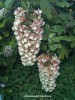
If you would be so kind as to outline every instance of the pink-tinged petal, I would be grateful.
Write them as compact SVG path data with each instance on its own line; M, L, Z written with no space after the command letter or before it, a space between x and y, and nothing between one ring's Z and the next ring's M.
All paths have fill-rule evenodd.
M44 32L42 28L37 28L34 32L37 34L42 34Z
M26 18L22 16L20 16L19 19L21 22L26 21Z

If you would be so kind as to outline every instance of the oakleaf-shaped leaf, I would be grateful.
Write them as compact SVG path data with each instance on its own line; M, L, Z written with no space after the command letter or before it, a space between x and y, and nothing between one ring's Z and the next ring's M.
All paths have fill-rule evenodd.
M43 34L47 36L49 36L50 30L50 26L47 24L46 24L44 29L44 33Z
M60 42L61 39L62 41L63 36L57 36L59 37L54 37L51 39L55 42Z
M69 35L71 36L63 35L65 36L61 36L63 37L62 40L69 41L74 41L75 40L75 36L73 35Z
M4 37L9 37L9 33L7 32L3 32Z
M59 44L49 44L49 48L51 51L55 51L57 49L62 47L62 45L58 43Z
M50 39L54 37L56 35L54 33L50 33L49 36Z
M70 35L69 37L69 41L74 41L75 39L75 35Z
M59 6L64 8L65 7L69 7L69 3L65 0L61 0L63 1L58 1L56 4Z
M65 34L66 30L65 27L61 25L55 25L57 26L53 26L51 30L53 32L59 33L58 34L58 35L62 34L63 31Z
M74 48L75 46L75 41L74 41L70 43L71 48Z
M11 93L13 90L10 88L9 88L5 90L7 91L5 92Z
M4 27L6 22L6 20L2 20L4 21L0 22L0 28Z
M6 10L11 8L12 4L13 4L14 0L6 0L5 3L5 8Z
M57 53L58 52L59 53L59 57L63 59L65 58L63 57L68 57L68 55L70 51L67 47L63 46L61 47L63 48L58 49Z
M0 36L0 42L2 40L2 36Z
M51 10L51 5L49 1L47 0L40 0L40 5L43 12L47 17L50 21L52 17Z

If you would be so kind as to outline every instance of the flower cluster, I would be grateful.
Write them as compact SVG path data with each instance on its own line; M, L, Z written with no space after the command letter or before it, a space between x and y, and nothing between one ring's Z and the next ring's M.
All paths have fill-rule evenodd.
M1 8L3 9L0 9L0 17L3 15L5 8Z
M13 30L17 40L19 52L20 56L21 56L22 64L25 66L33 65L36 60L36 55L38 54L40 47L40 45L42 38L43 29L41 28L45 23L41 17L42 11L40 9L36 10L32 11L34 12L31 11L31 13L27 13L29 12L20 7L18 7L14 12L15 17L15 21L13 26L12 29ZM31 20L31 16L33 16L32 18ZM31 15L28 15L29 14Z
M51 92L55 89L56 85L56 79L59 75L59 70L58 72L59 68L59 65L60 61L58 57L55 55L51 55L51 56L47 54L41 54L37 59L38 63L39 73L39 77L42 84L42 89L43 89L47 92Z
M9 44L9 46L5 46L5 47L2 53L5 57L9 57L12 56L12 48Z

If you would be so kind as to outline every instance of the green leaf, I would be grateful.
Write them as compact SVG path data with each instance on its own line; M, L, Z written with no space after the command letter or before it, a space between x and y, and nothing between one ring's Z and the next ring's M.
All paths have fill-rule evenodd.
M74 41L70 43L71 48L74 48L75 46L75 41Z
M40 5L43 12L47 17L50 21L52 17L51 10L51 5L48 0L40 0Z
M56 4L59 6L64 8L65 7L69 7L69 3L65 0L61 0L63 1L58 1Z
M53 26L51 30L53 32L59 33L58 34L58 35L62 35L61 34L66 32L66 30L64 26L60 25L55 25L57 26Z
M64 35L62 39L62 40L69 41L69 37L66 35Z
M60 13L59 16L63 21L66 21L68 17L67 14L68 13Z
M27 10L28 10L30 6L30 2L27 0L26 4L27 2L27 8L26 6Z
M47 23L44 28L44 33L43 34L47 36L49 36L50 31L50 27Z
M27 0L25 2L24 0L21 4L22 7L28 10L29 10L30 4L31 3Z
M47 40L49 36L50 31L50 27L47 23L44 28L43 39L43 40Z
M2 20L4 21L0 22L0 28L4 27L6 22L6 20Z
M42 47L41 45L41 50L45 50L46 52L47 48L47 45L43 45Z
M14 1L15 0L6 0L5 3L5 8L6 10L10 9Z
M4 83L8 82L8 77L6 75L4 78L3 76L2 82Z
M61 39L62 41L63 36L57 36L59 37L54 37L51 39L55 42L60 42Z
M70 35L69 37L69 41L74 41L75 39L75 35Z
M11 93L13 90L10 88L9 88L5 90L7 91L5 92Z
M50 44L53 43L52 39L48 39L48 41Z
M69 35L71 36L64 35L62 39L62 40L69 41L74 41L75 39L75 35Z
M73 27L74 26L73 23L74 22L66 21L66 27L69 28Z
M4 3L2 2L0 2L0 8L3 8L4 7Z
M9 33L7 32L3 32L4 37L9 37Z
M58 52L59 53L59 57L63 59L65 58L63 57L68 57L68 55L70 51L67 47L63 46L61 47L63 48L58 49L57 53Z
M44 33L43 34L49 35L50 31L50 26L47 24L46 24L44 29Z
M54 37L56 35L54 33L50 33L49 36L50 39Z
M73 22L74 25L74 19L72 15L66 12L67 13L62 13L62 11L59 15L60 19L61 19L67 23L68 22Z
M61 24L59 23L63 24L63 20L62 22L61 18L57 17L59 16L54 16L52 20L51 21L56 24Z
M2 40L2 36L0 36L0 42Z
M58 49L62 47L62 45L58 43L59 44L49 44L49 49L52 51L56 51L54 50Z

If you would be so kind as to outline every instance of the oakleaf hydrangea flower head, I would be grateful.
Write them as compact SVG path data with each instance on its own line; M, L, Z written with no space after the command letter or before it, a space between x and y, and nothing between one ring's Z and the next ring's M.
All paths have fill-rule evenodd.
M5 8L1 8L3 9L0 9L0 16L1 18L4 12Z
M43 20L43 18L41 18L41 14L42 14L41 10L35 10L31 13L29 15L30 18L28 18L28 11L27 11L20 7L19 7L14 11L15 19L15 20L13 24L12 30L13 30L16 37L16 41L17 39L19 53L21 57L22 63L24 66L34 65L34 64L36 61L36 56L38 53L40 49L40 42L41 44L43 30L42 27L45 23ZM38 18L40 15L40 19ZM32 16L34 17L31 17Z
M59 75L59 70L58 72L60 60L56 55L51 55L51 56L48 54L41 54L37 59L38 63L36 64L38 64L39 72L39 77L42 84L42 89L43 89L47 92L51 92L55 89L56 85L56 79Z
M9 44L9 46L5 46L4 51L3 49L3 54L5 57L9 57L12 56L12 48Z

